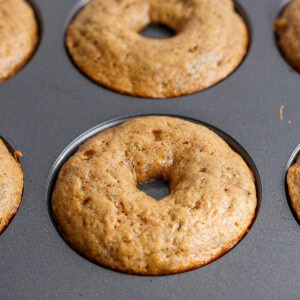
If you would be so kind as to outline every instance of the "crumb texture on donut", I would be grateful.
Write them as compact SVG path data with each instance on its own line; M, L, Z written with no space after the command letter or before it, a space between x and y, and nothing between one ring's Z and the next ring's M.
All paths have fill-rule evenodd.
M278 44L283 54L292 67L300 71L300 38L299 40L300 34L300 0L292 0L286 7L280 17L275 23L275 28L278 38Z
M31 56L36 46L38 35L38 27L33 10L25 0L0 0L0 83L12 76L21 68L22 68Z
M299 220L300 220L300 156L298 156L296 163L290 167L287 174L287 178L288 190L291 200L292 206Z
M188 94L208 88L226 77L235 70L241 62L247 51L249 37L245 23L235 11L233 0L96 0L92 0L78 14L69 26L66 38L67 47L74 62L85 74L98 83L116 91L132 95L153 98L164 98ZM178 34L168 39L150 39L139 35L140 31L151 23L161 23L167 25Z
M20 164L13 156L9 151L2 140L0 138L0 233L3 231L11 219L15 214L20 204L22 195L23 187L23 172Z
M231 249L246 233L254 217L257 204L256 191L253 174L242 158L229 147L227 143L206 127L176 118L155 116L134 119L100 133L83 144L61 169L56 183L52 198L53 215L66 241L76 250L96 263L124 272L137 274L160 275L181 272L207 264ZM157 201L138 189L136 185L153 179L162 179L169 182L170 194L161 200Z

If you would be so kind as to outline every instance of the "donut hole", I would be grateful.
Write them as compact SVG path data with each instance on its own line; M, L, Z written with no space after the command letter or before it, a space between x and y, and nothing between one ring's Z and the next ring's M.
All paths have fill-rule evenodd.
M137 186L139 190L145 193L149 196L157 200L161 200L162 199L170 194L169 183L166 181L159 179L156 179L140 184Z
M176 33L173 29L168 26L161 23L150 23L139 32L139 34L147 38L156 39L164 39L171 38L176 35Z

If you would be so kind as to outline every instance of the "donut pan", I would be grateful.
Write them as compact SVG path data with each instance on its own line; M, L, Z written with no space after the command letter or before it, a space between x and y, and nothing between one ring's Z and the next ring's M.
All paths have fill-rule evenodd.
M64 35L68 23L83 3L75 0L31 0L40 19L41 39L37 51L26 67L11 79L0 85L0 135L5 137L15 148L23 153L22 164L25 175L25 186L22 203L15 217L0 237L0 299L217 299L298 299L300 294L300 227L291 210L285 184L286 169L293 161L299 150L300 110L300 75L286 63L277 47L272 25L284 4L281 0L238 0L251 30L251 43L248 54L241 66L228 78L211 88L192 95L164 100L152 100L122 95L96 85L74 67L64 46ZM59 166L85 138L106 127L126 120L127 116L138 116L147 114L159 114L174 115L206 124L223 136L245 159L256 175L259 200L261 204L254 226L241 242L228 253L209 265L192 271L176 275L155 277L126 275L96 265L78 254L67 245L58 233L49 210L49 196ZM165 192L164 187L159 184L144 188L150 193L161 195ZM153 29L149 34L156 36L160 34ZM262 188L262 198L260 192L260 177Z

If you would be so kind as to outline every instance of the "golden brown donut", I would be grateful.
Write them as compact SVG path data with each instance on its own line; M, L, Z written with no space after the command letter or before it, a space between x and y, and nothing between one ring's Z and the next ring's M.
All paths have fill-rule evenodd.
M3 141L0 138L0 234L5 228L9 222L15 214L21 202L22 195L23 189L23 173L22 168L20 164L17 159L13 156L7 148Z
M300 156L298 156L296 163L291 166L288 171L287 176L288 191L291 199L291 203L294 210L299 220L300 220Z
M12 76L22 68L28 61L35 49L38 38L38 28L34 13L27 1L21 0L0 0L0 83Z
M299 40L300 32L300 0L293 0L286 6L278 20L275 23L275 28L278 38L278 44L283 54L292 67L300 71L300 38Z
M98 83L118 92L138 96L153 98L165 98L189 94L202 90L215 84L232 73L241 62L247 51L249 37L245 23L235 11L232 0L117 0L92 0L78 14L69 26L66 37L66 44L72 59L82 72ZM150 39L139 35L140 31L150 23L161 23L167 25L177 33L175 37L167 39Z
M203 126L172 117L151 116L133 119L118 126L103 131L83 144L65 164L59 172L52 198L52 208L54 217L66 241L77 251L98 264L127 273L154 275L178 273L202 266L216 259L231 249L244 236L253 220L257 204L256 189L252 173L242 158L229 147L227 143L214 133ZM137 188L137 184L158 178L169 181L170 194L158 202Z

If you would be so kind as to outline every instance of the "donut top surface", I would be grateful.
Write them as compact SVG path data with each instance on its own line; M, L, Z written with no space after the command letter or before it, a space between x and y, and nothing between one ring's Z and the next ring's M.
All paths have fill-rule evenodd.
M134 119L100 133L83 144L61 169L56 184L52 198L53 215L64 237L72 247L96 263L124 272L139 274L158 275L181 272L207 264L232 248L246 233L254 217L257 204L255 183L252 173L242 158L230 148L226 142L206 127L176 118L153 116ZM153 179L162 179L169 182L170 194L161 200L157 201L138 189L136 185Z
M67 32L66 43L74 62L84 73L95 81L107 87L120 92L138 96L153 98L163 98L189 94L209 87L228 76L240 63L247 51L248 41L248 34L246 26L242 19L235 11L232 0L117 0L92 0L78 14L70 25ZM138 33L150 23L160 23L168 26L177 33L174 37L167 39L150 39L142 36Z
M32 9L26 1L22 0L0 0L0 75L0 83L13 75L21 68L22 68L31 56L36 46L38 38L38 26Z
M283 53L283 54L291 65L300 72L300 38L299 40L300 32L300 0L292 0L286 7L280 17L275 23L275 29L277 33L278 37L278 42L279 46Z
M298 156L296 163L289 168L287 175L287 179L288 189L291 200L292 206L299 220L300 220L300 156Z
M13 156L7 148L3 141L0 138L0 233L2 232L16 212L20 204L23 190L23 172L20 164Z

